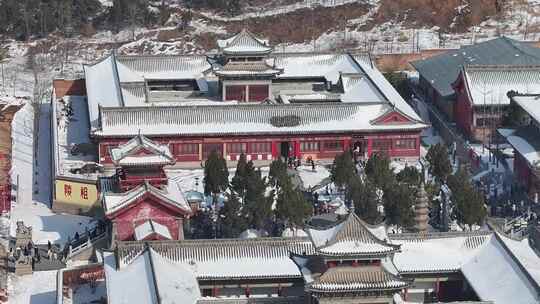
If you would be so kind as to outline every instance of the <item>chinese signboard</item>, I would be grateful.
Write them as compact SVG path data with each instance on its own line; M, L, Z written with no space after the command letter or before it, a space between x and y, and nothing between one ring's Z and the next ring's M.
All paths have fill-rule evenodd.
M98 199L98 193L96 184L90 183L77 182L68 180L56 179L55 184L55 202L59 202L65 204L69 204L75 207L85 210L91 209Z

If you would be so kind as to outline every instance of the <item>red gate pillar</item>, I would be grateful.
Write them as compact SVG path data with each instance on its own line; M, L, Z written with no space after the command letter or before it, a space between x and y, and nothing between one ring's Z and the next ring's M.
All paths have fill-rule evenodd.
M295 140L294 143L294 155L295 157L300 159L301 157L300 145L300 141L299 140Z
M278 154L277 143L276 141L272 141L271 144L271 149L272 159L276 159L280 156Z

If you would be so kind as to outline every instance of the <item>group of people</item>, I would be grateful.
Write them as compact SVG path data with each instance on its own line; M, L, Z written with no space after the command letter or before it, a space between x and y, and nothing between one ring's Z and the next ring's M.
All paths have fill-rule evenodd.
M40 263L42 258L42 253L39 247L35 245L32 241L29 241L26 246L19 246L14 249L13 247L10 247L9 252L9 259L21 263L27 263L31 262L34 269L35 263ZM49 240L47 246L47 251L46 258L49 260L56 260L61 258L60 253L57 252Z

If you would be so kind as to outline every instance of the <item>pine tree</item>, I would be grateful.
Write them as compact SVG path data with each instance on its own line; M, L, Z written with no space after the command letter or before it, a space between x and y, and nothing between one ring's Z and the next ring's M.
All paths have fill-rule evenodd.
M276 216L281 220L289 227L295 227L302 226L304 222L312 213L312 206L308 202L300 191L292 188L292 183L288 182L283 185L278 192L276 202Z
M396 174L396 178L398 182L401 182L406 183L413 186L421 184L420 183L421 179L421 175L417 168L411 166L407 166L402 170L398 173Z
M351 180L356 174L353 160L350 152L347 151L343 153L336 156L333 163L331 170L331 176L330 174L331 179L336 185L338 187L343 189Z
M223 207L220 211L220 223L222 236L226 238L235 238L239 236L241 232L247 228L247 224L245 222L245 218L241 214L241 204L237 196L233 193L234 194L230 194L225 202Z
M394 173L390 167L390 159L383 153L373 153L366 163L365 171L366 175L375 186L383 190L393 183L395 179Z
M455 175L449 175L447 184L452 192L451 198L456 207L456 214L459 222L469 225L476 224L481 225L487 214L484 204L484 197L470 184L470 176L466 170L462 168L460 168Z
M269 174L269 183L271 186L279 188L280 187L284 184L287 183L290 178L288 175L287 170L287 164L280 159L282 158L278 158L278 159L273 161L270 165Z
M448 156L448 151L445 145L438 143L438 144L431 146L427 153L426 158L430 165L429 168L429 172L434 176L439 183L443 183L446 179L448 175L452 173L452 168L450 160Z
M388 187L384 190L383 199L386 220L387 224L405 227L411 227L414 225L414 221L413 202L414 204L413 190L404 184L395 183Z
M204 170L204 190L206 195L213 195L213 203L216 204L217 202L217 195L222 192L226 190L229 184L228 177L229 172L228 171L225 159L216 151L213 151L209 156L205 163Z
M254 166L252 161L247 162L245 154L242 153L238 161L235 174L231 181L232 188L239 196L243 198L245 194L247 186L247 181L250 175L252 175L255 170Z
M377 189L368 179L364 183L358 175L354 175L351 181L349 181L347 191L347 199L353 202L355 209L355 213L361 218L365 221L371 224L376 224L380 217L380 215L377 209L378 202L378 198L376 193Z
M244 211L245 216L248 220L249 228L263 229L266 221L270 218L272 201L271 203L265 196L266 189L266 185L260 170L254 170L248 177L243 211Z

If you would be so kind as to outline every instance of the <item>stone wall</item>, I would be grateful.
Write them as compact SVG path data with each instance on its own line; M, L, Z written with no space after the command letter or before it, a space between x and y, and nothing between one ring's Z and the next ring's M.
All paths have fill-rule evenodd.
M12 153L12 123L14 115L21 107L21 105L9 105L4 104L0 101L0 124L0 212L5 210L9 211L11 206L11 183L10 176Z

